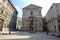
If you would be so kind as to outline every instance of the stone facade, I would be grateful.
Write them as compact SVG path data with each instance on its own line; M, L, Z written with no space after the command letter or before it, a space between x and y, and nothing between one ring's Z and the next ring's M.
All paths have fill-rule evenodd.
M23 8L23 12L22 19L22 26L20 30L27 31L43 31L43 25L41 12L42 7L40 7L32 4L28 6Z
M48 30L52 32L60 32L60 3L53 3L45 17L46 18L47 26Z
M17 11L10 0L0 0L0 31L4 32L8 32L12 30L16 30L16 24L17 16L18 12Z
M16 29L19 30L20 30L20 29L22 26L22 18L19 18L18 16L17 20Z

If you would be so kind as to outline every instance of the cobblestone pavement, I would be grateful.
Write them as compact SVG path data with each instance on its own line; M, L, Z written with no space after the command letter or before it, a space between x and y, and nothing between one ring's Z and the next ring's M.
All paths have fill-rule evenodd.
M60 38L55 37L50 35L47 35L46 32L40 32L32 33L26 32L22 32L18 31L20 32L12 32L12 34L8 35L0 35L0 40L60 40Z

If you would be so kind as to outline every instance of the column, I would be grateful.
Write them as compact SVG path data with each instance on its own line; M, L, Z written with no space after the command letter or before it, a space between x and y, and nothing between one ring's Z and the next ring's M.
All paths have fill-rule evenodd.
M35 18L34 21L34 30L36 30L35 23Z
M55 20L56 30L56 32L59 32L58 21L59 20Z

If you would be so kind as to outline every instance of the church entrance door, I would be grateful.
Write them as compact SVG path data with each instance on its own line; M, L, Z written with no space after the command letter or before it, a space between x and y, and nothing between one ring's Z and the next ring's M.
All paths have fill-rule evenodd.
M34 23L32 19L30 22L30 31L33 31L34 29Z

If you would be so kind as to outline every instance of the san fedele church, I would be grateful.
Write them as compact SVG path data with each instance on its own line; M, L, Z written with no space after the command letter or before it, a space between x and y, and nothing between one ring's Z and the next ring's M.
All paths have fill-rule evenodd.
M41 9L43 8L32 4L31 5L27 5L29 6L23 8L23 12L22 19L22 26L20 30L27 31L43 31L43 25L42 18Z
M19 30L28 31L43 31L56 32L60 32L60 3L53 3L49 9L46 15L45 15L43 18L41 13L42 7L31 4L23 8L23 11L22 20L19 20L22 18L18 18L17 22L18 24L17 23L17 27Z

